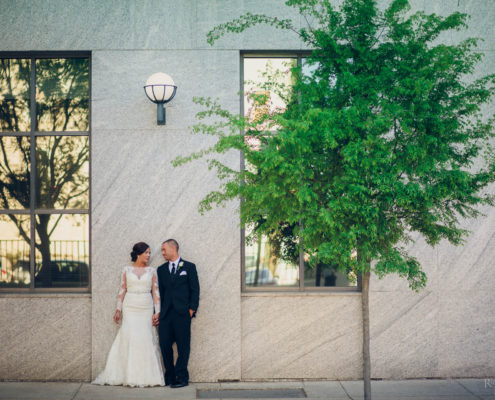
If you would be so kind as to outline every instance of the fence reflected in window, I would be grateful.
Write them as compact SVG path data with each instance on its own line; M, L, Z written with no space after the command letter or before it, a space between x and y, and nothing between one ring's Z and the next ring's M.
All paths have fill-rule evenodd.
M36 258L35 287L87 287L89 280L89 263L88 216L84 214L42 214L36 216Z
M51 55L25 52L20 56L0 52L0 227L2 231L0 238L0 288L27 288L31 291L37 288L89 288L89 165L90 53L78 52L71 55L66 52Z
M29 288L30 280L30 242L29 238L30 232L30 216L18 214L0 214L0 288Z

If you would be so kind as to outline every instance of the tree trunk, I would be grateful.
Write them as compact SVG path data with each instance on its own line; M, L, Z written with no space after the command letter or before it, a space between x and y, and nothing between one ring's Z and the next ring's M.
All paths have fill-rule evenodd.
M38 222L36 228L40 242L38 249L42 256L42 261L40 270L37 277L38 283L43 287L52 287L52 272L51 263L50 242L50 238L48 234L48 224L50 215L38 215L39 223Z
M371 380L370 345L370 335L369 312L369 294L370 272L369 270L362 273L362 306L363 340L363 370L364 392L364 400L371 400Z
M260 263L261 250L262 240L261 235L258 235L257 246L256 266L255 273L254 282L254 286L257 286L258 284L259 275Z
M319 287L320 286L321 286L320 280L321 282L322 269L322 265L321 263L317 263L315 277L315 286Z

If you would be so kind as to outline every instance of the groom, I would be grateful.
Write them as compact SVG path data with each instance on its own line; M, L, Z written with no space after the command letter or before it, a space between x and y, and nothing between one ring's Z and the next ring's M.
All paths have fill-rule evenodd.
M161 252L167 262L160 266L157 270L161 303L161 312L158 320L153 323L158 323L159 339L165 370L165 385L174 388L180 388L188 385L189 377L187 366L190 352L191 320L195 316L199 303L199 296L200 288L195 264L182 259L178 254L179 244L175 239L169 239L162 243ZM174 368L172 344L175 340L177 345L178 357Z

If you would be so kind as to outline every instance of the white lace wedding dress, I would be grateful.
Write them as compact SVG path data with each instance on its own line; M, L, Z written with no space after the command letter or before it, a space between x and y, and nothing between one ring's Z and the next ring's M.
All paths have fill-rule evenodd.
M156 313L160 311L160 298L156 270L152 267L141 267L125 266L122 272L121 284L118 296L117 309L122 310L122 324L111 347L105 368L92 383L102 385L119 385L143 387L148 386L164 386L164 377L156 330L152 325L153 307Z

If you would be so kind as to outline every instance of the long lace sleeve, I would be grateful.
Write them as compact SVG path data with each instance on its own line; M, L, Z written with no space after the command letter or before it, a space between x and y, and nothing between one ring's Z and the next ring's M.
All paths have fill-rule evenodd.
M122 306L125 295L127 291L126 271L125 267L122 272L120 286L117 298L117 310L122 310Z
M155 314L160 312L160 296L158 284L158 279L156 270L154 268L153 272L152 281L152 293L155 310Z

